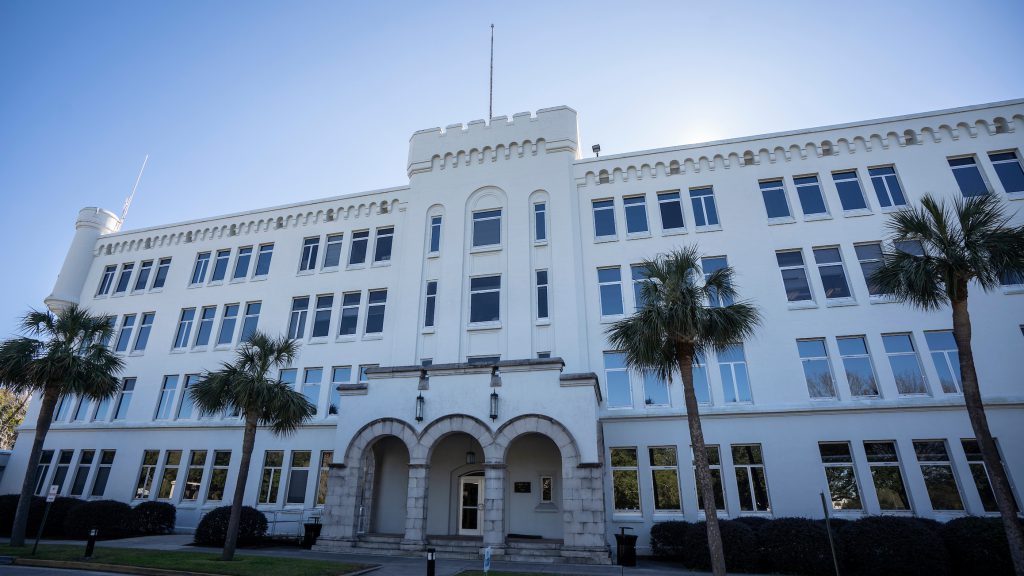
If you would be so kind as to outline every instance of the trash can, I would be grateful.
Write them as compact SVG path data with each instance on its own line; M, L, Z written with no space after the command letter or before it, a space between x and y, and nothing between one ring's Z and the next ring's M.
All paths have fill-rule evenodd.
M312 523L304 523L304 534L301 543L301 547L305 549L311 549L318 539L322 529L323 525L318 522Z
M616 543L616 548L617 564L621 566L632 567L636 567L636 544L638 536L631 534L625 534L626 530L632 530L632 528L626 527L620 527L620 533L615 535Z

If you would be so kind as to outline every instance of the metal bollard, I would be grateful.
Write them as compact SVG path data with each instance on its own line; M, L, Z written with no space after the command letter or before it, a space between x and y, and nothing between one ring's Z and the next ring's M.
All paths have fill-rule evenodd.
M85 552L84 559L91 559L93 555L96 541L96 537L98 533L98 529L92 528L94 529L90 529Z
M427 576L435 576L435 548L427 548Z

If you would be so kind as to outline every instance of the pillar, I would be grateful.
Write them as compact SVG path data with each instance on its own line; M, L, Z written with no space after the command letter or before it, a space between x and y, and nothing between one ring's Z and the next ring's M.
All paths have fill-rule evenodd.
M52 292L44 301L47 306L52 312L57 313L68 306L79 302L92 262L97 241L101 235L112 233L119 229L120 221L112 212L98 208L91 207L80 210L76 223L76 230Z
M418 551L424 549L426 540L427 494L429 475L429 464L416 464L410 463L408 469L407 515L404 535L401 545L402 550Z
M492 555L503 555L505 543L505 527L504 522L506 465L502 463L486 463L484 473L483 546L492 546Z

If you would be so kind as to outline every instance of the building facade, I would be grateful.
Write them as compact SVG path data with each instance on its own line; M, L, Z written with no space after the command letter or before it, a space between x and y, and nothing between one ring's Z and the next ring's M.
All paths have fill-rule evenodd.
M230 416L203 417L186 394L206 370L216 370L254 329L296 338L302 345L300 356L281 376L318 406L317 416L289 438L259 431L245 501L266 512L276 533L293 533L313 515L325 524L318 547L329 550L418 551L432 544L445 554L475 556L484 545L504 558L608 562L610 536L624 526L635 530L645 553L651 524L667 519L700 520L680 381L626 372L622 355L608 346L604 330L637 306L638 262L681 245L698 245L705 274L727 264L735 268L742 297L755 301L765 319L756 337L700 359L694 370L720 514L729 519L746 515L822 517L822 492L836 517L899 513L941 519L995 513L991 492L963 405L949 311L921 312L893 302L865 282L886 243L885 217L929 193L951 198L994 193L1021 224L1024 204L1024 99L928 113L595 158L582 158L575 110L561 107L416 132L409 142L408 185L125 232L114 213L85 208L48 305L53 310L74 302L111 317L116 331L109 345L126 360L122 393L107 402L62 399L37 474L37 493L55 483L66 496L175 503L180 530L192 530L204 512L229 502L240 454L241 422ZM990 421L1016 492L1024 489L1024 390L1012 357L1024 349L1024 278L1006 278L1001 289L971 297L977 367ZM0 485L0 493L16 492L25 469L36 413L33 405Z

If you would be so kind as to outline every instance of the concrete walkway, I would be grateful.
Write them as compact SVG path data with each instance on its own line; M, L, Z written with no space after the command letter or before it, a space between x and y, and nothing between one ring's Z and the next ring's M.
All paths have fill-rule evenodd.
M366 555L311 551L293 547L271 547L255 549L238 549L239 555L286 557L312 559L381 566L368 576L417 576L426 574L426 558L384 555ZM526 573L601 576L624 575L647 576L662 575L685 576L702 576L708 573L690 571L668 564L642 559L636 568L624 568L617 566L602 566L563 564L532 564L516 562L493 562L490 570ZM175 534L171 535L140 537L98 542L97 547L146 549L172 551L213 552L219 549L192 546L192 535ZM465 570L482 570L482 560L444 559L440 553L436 563L436 576L454 576ZM50 544L81 545L84 550L85 543L73 541L42 541Z

